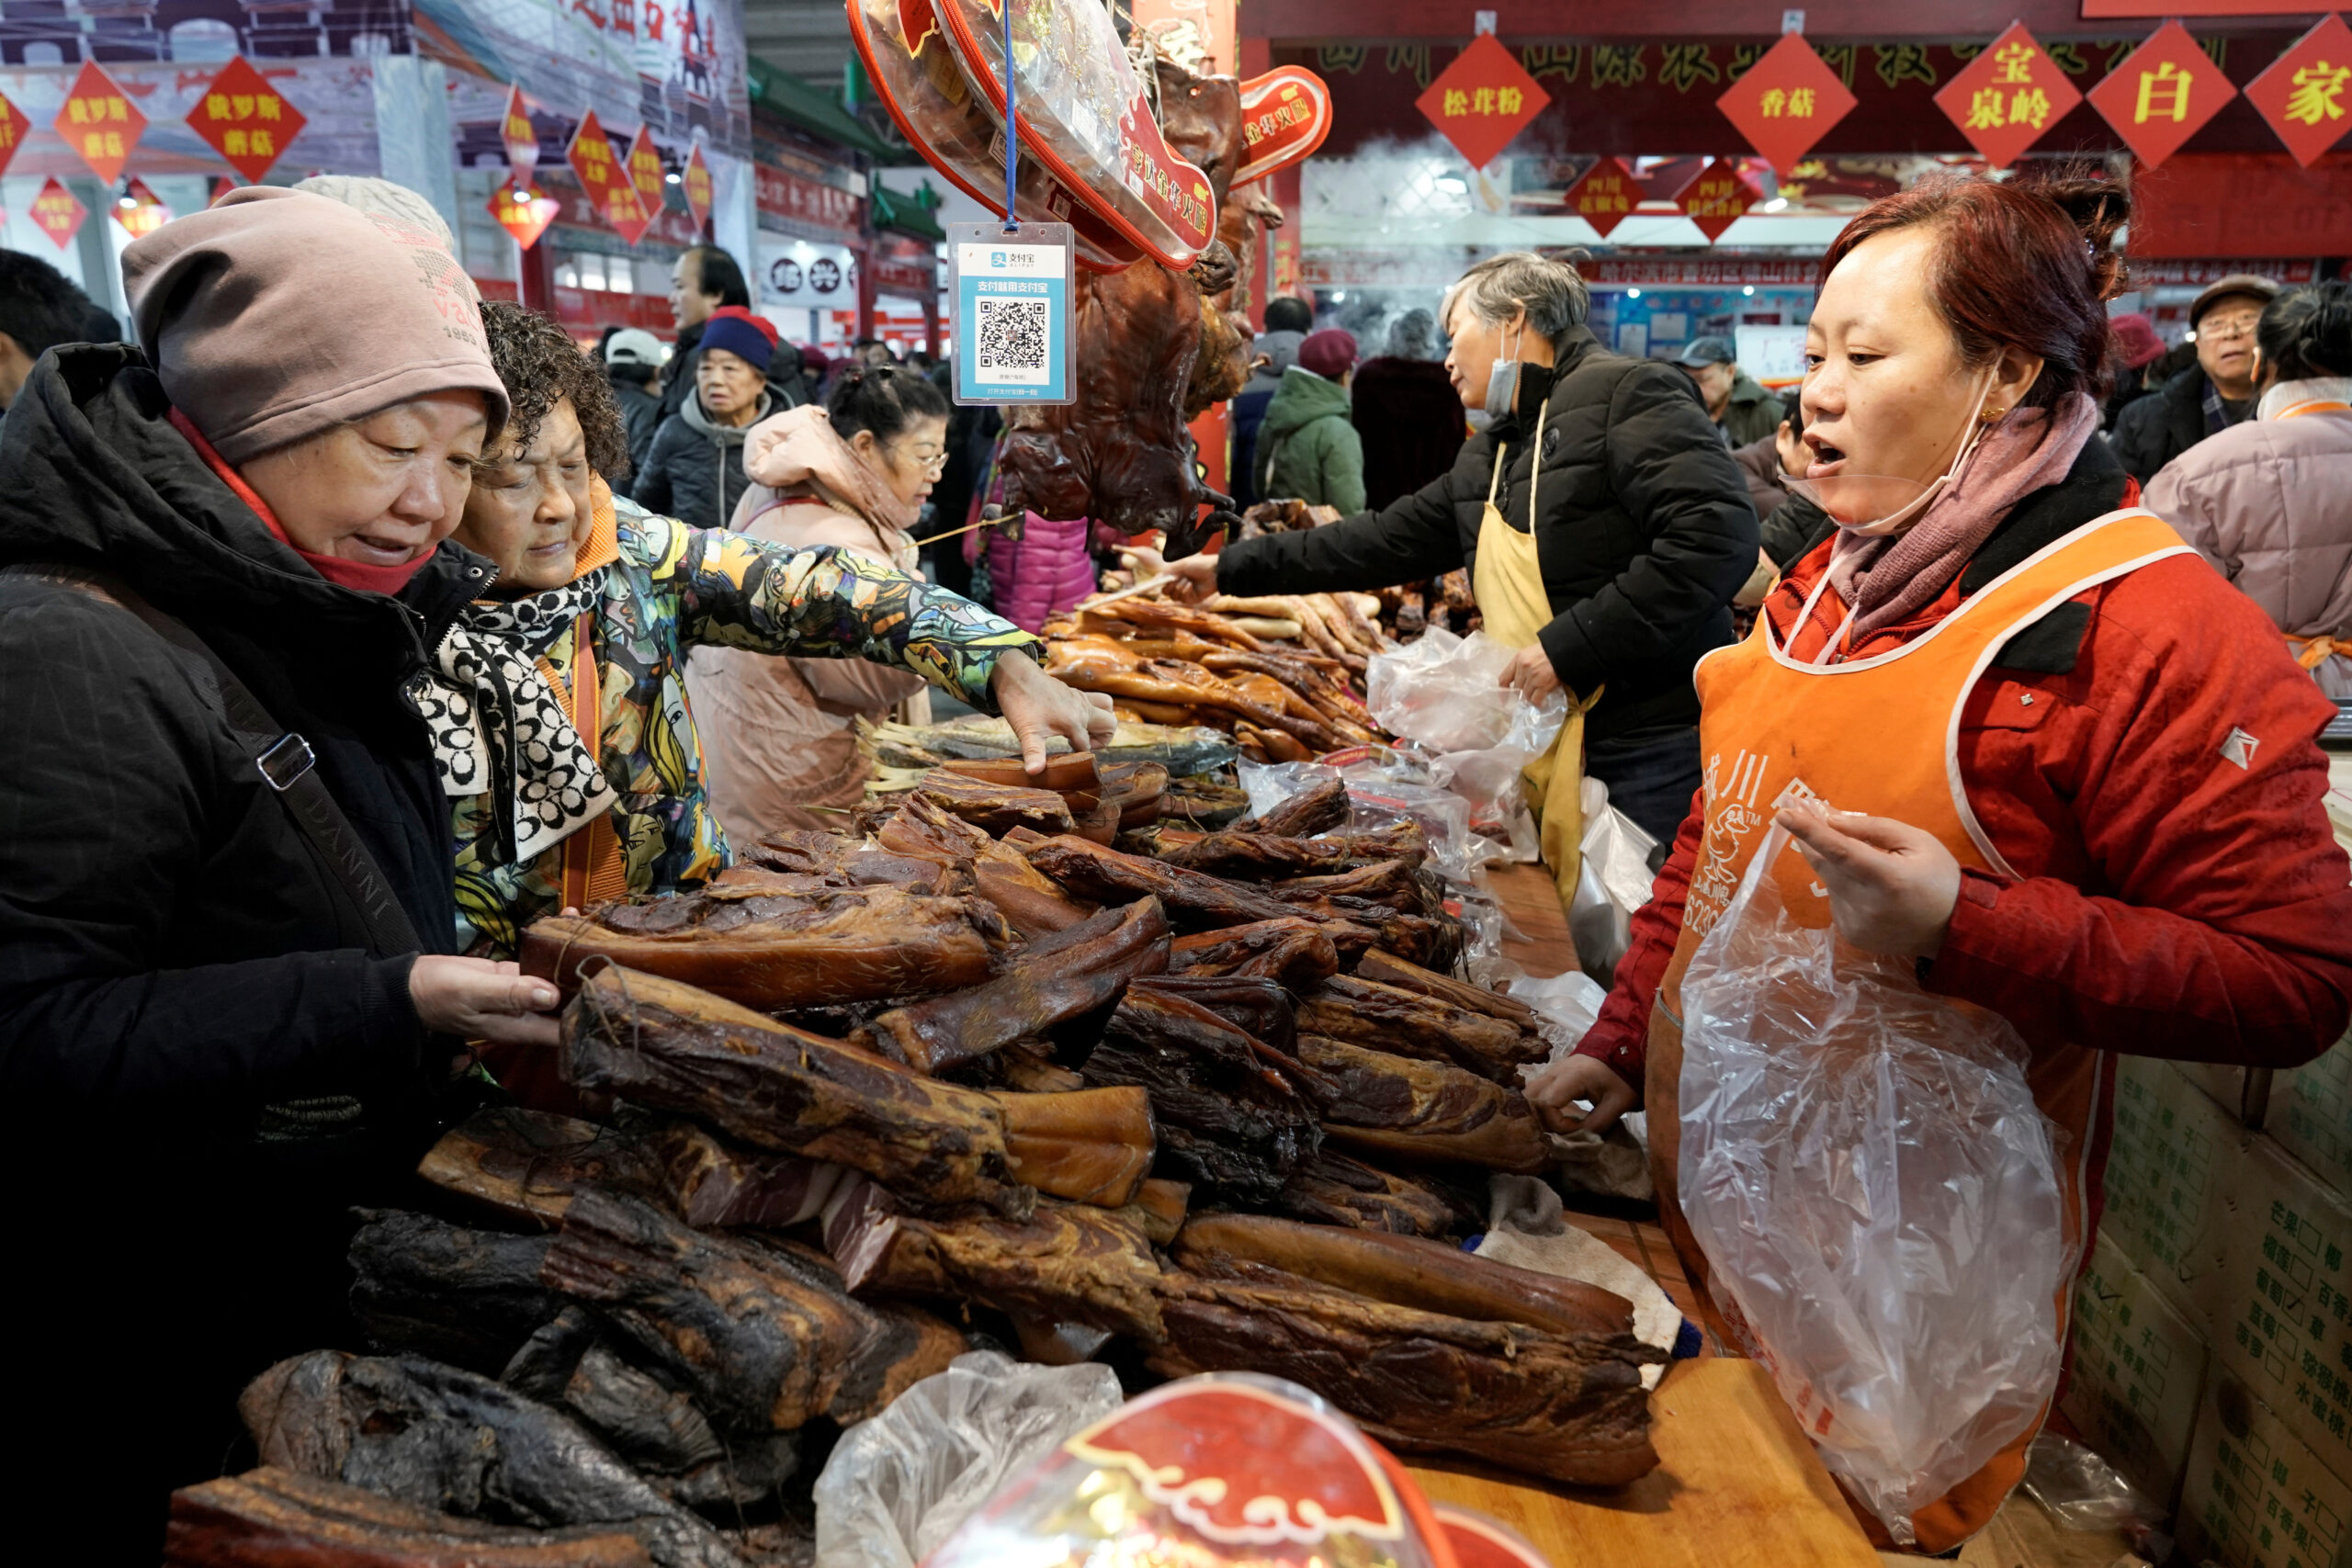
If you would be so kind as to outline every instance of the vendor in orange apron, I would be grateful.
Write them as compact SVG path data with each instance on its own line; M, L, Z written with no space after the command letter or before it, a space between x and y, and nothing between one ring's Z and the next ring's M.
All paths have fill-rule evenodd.
M1517 651L1535 645L1542 629L1555 618L1544 583L1534 530L1541 464L1530 463L1527 532L1513 529L1495 502L1509 457L1508 443L1497 442L1494 468L1479 529L1472 588L1486 635ZM1551 750L1526 766L1521 776L1531 812L1539 822L1542 860L1552 872L1564 908L1572 902L1579 874L1583 822L1580 801L1585 717L1606 689L1598 686L1587 698L1566 691L1567 716ZM1547 399L1530 429L1542 431L1550 406Z

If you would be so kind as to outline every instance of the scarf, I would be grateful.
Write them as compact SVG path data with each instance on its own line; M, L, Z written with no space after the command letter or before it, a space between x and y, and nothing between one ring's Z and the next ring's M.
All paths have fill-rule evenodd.
M2029 494L2063 481L2099 424L2099 405L2079 392L2054 410L2016 409L1984 435L1962 471L1908 527L1896 534L1870 537L1839 531L1828 570L1833 586L1852 611L1845 648L1857 647L1876 632L1916 615L1940 597L2015 506Z
M379 566L305 551L295 546L269 507L177 407L169 410L169 422L187 439L209 468L250 508L277 539L324 579L345 588L390 595L397 595L435 553L430 547L410 561L397 566Z
M2352 377L2322 377L2276 382L2260 396L2254 416L2257 421L2275 421L2287 410L2301 404L2318 402L2352 402Z
M905 535L916 521L915 509L899 501L832 426L828 411L806 404L763 420L748 431L743 466L748 479L775 491L811 494L833 509L868 521L886 540ZM740 508L741 522L729 524L740 531L750 520Z

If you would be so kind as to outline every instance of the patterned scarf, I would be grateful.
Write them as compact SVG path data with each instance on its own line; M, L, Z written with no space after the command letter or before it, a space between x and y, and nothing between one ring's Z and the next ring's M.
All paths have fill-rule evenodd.
M612 567L607 563L558 588L510 602L480 601L467 608L435 654L436 673L420 697L446 794L456 798L493 792L492 829L499 864L528 862L609 808L619 797L536 661L582 614L598 606ZM578 648L573 659L594 658L594 648Z

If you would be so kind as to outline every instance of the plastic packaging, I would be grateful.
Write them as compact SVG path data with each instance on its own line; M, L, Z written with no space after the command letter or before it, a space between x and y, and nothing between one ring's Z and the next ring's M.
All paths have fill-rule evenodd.
M2164 1522L2165 1513L2135 1488L2102 1457L2077 1443L2054 1434L2043 1433L2030 1446L2023 1488L2064 1527L2075 1530L2146 1529Z
M1238 782L1249 795L1252 815L1261 814L1293 795L1334 777L1347 781L1353 829L1363 830L1408 819L1420 824L1430 843L1430 867L1450 881L1469 884L1479 868L1497 856L1497 846L1471 829L1469 804L1457 795L1435 784L1428 760L1388 748L1365 747L1361 757L1341 766L1313 762L1259 765L1242 760L1238 765Z
M1649 862L1657 843L1644 829L1609 804L1606 784L1588 775L1581 782L1580 802L1585 821L1577 883L1568 913L1571 933L1582 968L1606 987L1613 984L1614 966L1629 946L1632 916L1649 899L1653 878Z
M1442 628L1431 627L1416 642L1372 656L1366 670L1367 710L1384 728L1442 754L1512 746L1532 759L1548 750L1566 719L1566 694L1555 692L1540 706L1501 682L1517 653L1477 630L1462 638Z
M1903 1545L1911 1543L1910 1515L1968 1476L2030 1427L2054 1387L2061 1362L2055 1301L2077 1255L2062 1199L2052 1127L2030 1098L2022 1039L1998 1016L1924 993L1909 962L1868 956L1792 918L1773 874L1789 837L1773 828L1725 912L1700 945L1683 979L1684 1056L1680 1075L1679 1205L1708 1259L1730 1323L1763 1363L1825 1459Z
M880 1415L850 1429L834 1449L815 1485L816 1568L912 1568L1024 1467L1118 1407L1122 1392L1113 1370L1097 1364L1054 1368L1020 1364L994 1351L958 1356L947 1371L919 1382Z

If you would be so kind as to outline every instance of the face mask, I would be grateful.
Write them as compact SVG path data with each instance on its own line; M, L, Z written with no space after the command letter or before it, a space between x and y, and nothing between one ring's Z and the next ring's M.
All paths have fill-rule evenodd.
M1489 421L1503 419L1512 412L1516 399L1521 365L1515 355L1515 346L1507 342L1504 349L1492 367L1484 402L1484 410ZM1523 328L1519 341L1523 342Z
M1969 416L1967 436L1947 472L1929 483L1883 475L1839 474L1818 479L1781 478L1782 487L1818 504L1845 533L1867 538L1896 534L1918 519L1935 498L1956 482L1988 429L1981 416L1997 374L1988 372Z

